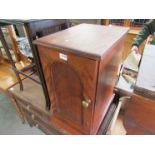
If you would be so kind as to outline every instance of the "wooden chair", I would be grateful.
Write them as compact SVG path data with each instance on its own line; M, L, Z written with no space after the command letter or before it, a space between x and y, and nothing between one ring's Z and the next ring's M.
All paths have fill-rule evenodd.
M23 85L22 80L20 76L21 75L25 76L25 77L29 78L34 81L40 84L40 82L35 80L36 79L34 79L29 76L33 73L31 72L30 74L26 74L27 71L33 71L35 70L35 66L34 63L31 64L25 67L20 70L17 68L15 62L16 64L15 60L13 60L11 53L6 40L4 36L4 32L3 34L2 30L0 26L0 38L2 45L2 46L5 50L5 51L10 63L11 63L12 67L12 68L14 71L17 77L17 79L20 84L20 90L23 90ZM17 52L18 49L17 46L14 45L16 45L14 40L12 38L14 52L16 53L16 60L19 61L19 59L17 55L18 55ZM11 32L12 33L10 29L9 32Z
M36 46L33 43L33 41L40 37L56 32L62 30L66 29L68 27L68 23L67 20L63 19L34 19L20 20L16 19L12 20L1 19L0 22L0 26L7 25L15 25L13 26L21 25L24 29L24 33L25 33L30 45L31 51L32 49L33 60L35 61L31 62L35 64L36 65L32 65L37 71L37 73L39 76L44 93L46 99L47 109L50 109L50 101L47 90L43 73L41 69L41 65L37 50ZM0 39L2 38L4 45L4 46L7 50L7 54L10 60L12 67L14 70L17 77L18 81L20 84L21 91L23 88L22 81L20 78L19 74L21 74L25 76L26 77L31 79L31 76L23 74L23 72L22 71L18 71L13 61L12 60L11 56L7 47L7 45L5 42L5 40L1 32L0 33ZM29 67L25 68L28 69L29 69ZM39 81L34 81L37 82ZM25 72L25 69L24 70Z

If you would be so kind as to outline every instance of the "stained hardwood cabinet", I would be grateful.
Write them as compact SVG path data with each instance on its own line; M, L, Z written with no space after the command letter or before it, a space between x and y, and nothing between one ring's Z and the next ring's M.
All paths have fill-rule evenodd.
M96 134L105 115L114 97L113 90L117 77L117 71L118 67L121 57L121 48L126 34L129 28L118 27L114 26L104 26L88 24L81 24L62 31L39 39L34 42L37 46L44 76L45 78L47 88L51 103L51 110L52 114L51 121L56 125L73 134Z

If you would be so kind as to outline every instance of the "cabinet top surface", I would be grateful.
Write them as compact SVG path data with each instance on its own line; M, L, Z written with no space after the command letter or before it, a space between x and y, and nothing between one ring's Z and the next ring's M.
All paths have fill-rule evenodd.
M112 47L115 44L128 32L129 28L126 27L112 26L95 25L91 24L82 24L75 26L59 32L43 37L33 42L35 44L48 47L55 48L62 50L66 50L69 52L73 52L73 53L77 52L84 55L89 57L89 56L98 58L102 58L106 51Z

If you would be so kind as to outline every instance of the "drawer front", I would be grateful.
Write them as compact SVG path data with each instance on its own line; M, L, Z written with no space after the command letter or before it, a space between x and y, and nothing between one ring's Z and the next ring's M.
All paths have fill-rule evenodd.
M61 132L59 132L56 128L52 126L52 125L49 121L48 123L43 121L43 120L33 113L30 113L32 112L25 110L27 109L22 108L22 110L24 114L24 115L29 123L31 123L29 124L38 128L39 128L47 134L61 134Z
M39 129L43 131L45 134L50 135L54 135L52 134L56 135L57 134L52 132L54 131L51 131L44 126L39 124L39 123L31 119L31 117L27 116L26 115L26 119L27 121L31 127L34 126Z
M48 123L52 120L50 120L50 115L46 113L44 113L35 108L31 105L26 102L20 101L22 100L17 99L17 102L20 107L22 107L22 109L24 109L32 113L41 118L43 118L41 119Z
M98 61L90 59L80 56L66 53L68 52L41 47L39 47L40 52L39 52L41 60L43 70L50 99L52 104L53 116L53 120L57 125L61 120L61 126L63 129L63 123L68 125L80 131L84 131L87 134L89 134L93 117L94 104L95 100L96 85L98 69Z

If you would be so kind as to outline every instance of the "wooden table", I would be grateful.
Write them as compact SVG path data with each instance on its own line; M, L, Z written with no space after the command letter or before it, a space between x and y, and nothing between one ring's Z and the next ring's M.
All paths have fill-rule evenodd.
M19 25L23 26L24 30L29 42L33 57L33 59L34 63L28 67L22 70L22 71L17 69L15 64L12 58L8 47L2 32L0 28L0 40L2 41L3 46L10 61L13 69L14 70L17 77L18 81L20 84L20 89L23 90L23 86L22 81L19 75L20 74L24 75L25 77L30 78L36 82L41 84L43 88L45 97L46 97L46 104L48 109L50 109L50 103L49 98L47 94L48 94L46 87L45 82L41 68L40 60L38 56L36 47L32 44L33 41L38 38L55 32L62 30L67 28L67 21L64 19L28 19L24 20L20 19L21 20L16 19L12 20L6 19L1 19L0 22L0 27L2 26L11 25ZM31 70L32 68L32 67L37 69L40 79L41 80L37 81L36 80L31 78L32 77L28 75L23 71L27 70Z
M130 103L127 108L124 120L124 124L128 134L155 134L155 86L155 72L154 68L155 64L155 45L146 45L144 51L144 52L140 66L140 68L136 84L134 91L134 94L132 95Z

